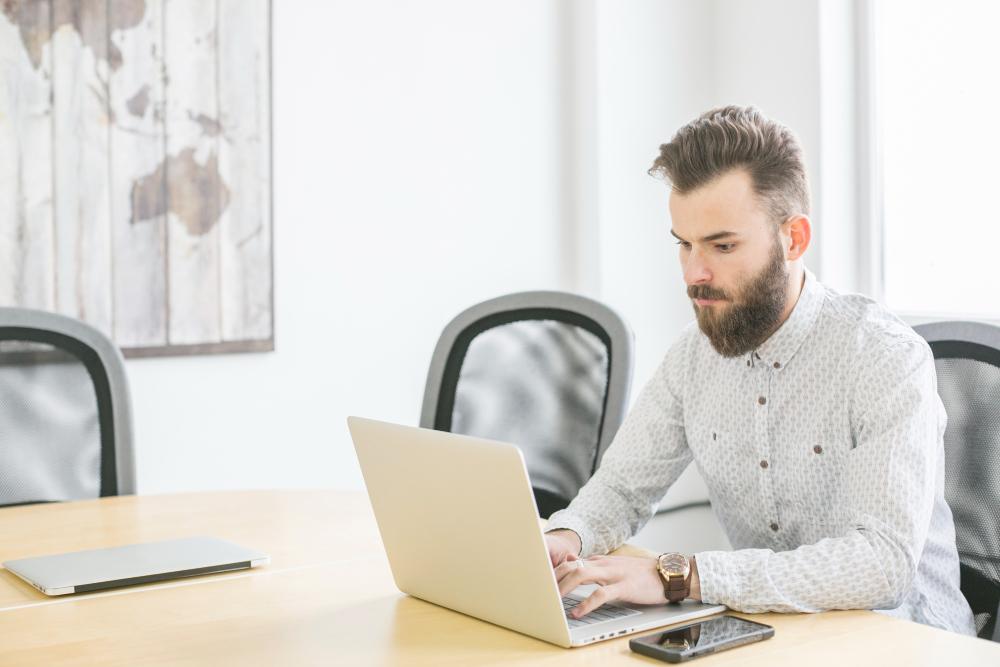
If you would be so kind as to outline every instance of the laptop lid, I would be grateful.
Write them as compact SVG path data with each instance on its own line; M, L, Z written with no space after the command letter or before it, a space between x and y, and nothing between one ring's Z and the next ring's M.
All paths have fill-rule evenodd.
M410 595L565 647L571 642L555 578L552 572L522 454L515 446L482 439L352 417L347 420L397 588Z
M267 554L246 548L225 540L211 537L194 537L12 560L3 563L4 567L47 595L58 595L91 591L253 567L267 564L270 560Z

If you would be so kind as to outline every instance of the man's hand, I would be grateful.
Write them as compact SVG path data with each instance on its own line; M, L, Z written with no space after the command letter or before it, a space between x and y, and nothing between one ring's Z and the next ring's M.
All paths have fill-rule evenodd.
M640 604L662 604L667 602L662 581L657 570L657 559L653 557L607 556L595 556L582 560L573 555L555 568L556 577L559 583L560 596L564 596L580 585L597 584L598 588L588 597L571 610L570 615L574 618L579 618L608 602L619 601Z
M581 548L581 542L579 537L576 532L566 529L558 529L544 534L552 567L555 568L566 561L570 557L577 558Z

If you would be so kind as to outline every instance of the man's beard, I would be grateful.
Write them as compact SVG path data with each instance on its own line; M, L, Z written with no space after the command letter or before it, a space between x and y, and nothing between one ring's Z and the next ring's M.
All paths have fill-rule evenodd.
M714 349L723 357L737 357L758 348L776 329L785 306L788 275L781 246L776 238L768 263L755 278L738 286L736 298L730 293L707 285L693 285L688 287L688 296L692 299L723 299L730 302L728 306L720 305L700 307L692 301L700 329L708 338Z

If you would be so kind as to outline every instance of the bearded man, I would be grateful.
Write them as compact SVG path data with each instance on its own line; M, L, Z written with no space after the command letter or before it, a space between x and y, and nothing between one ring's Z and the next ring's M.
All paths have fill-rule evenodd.
M697 321L681 333L625 420L596 473L566 509L551 516L546 539L562 595L585 583L599 587L570 613L577 619L610 600L649 604L692 598L746 612L815 612L834 609L871 609L966 634L975 634L971 611L959 588L959 565L952 515L943 494L945 412L936 391L935 368L929 346L905 324L874 301L858 295L841 295L819 283L802 261L811 239L809 188L801 149L794 133L753 109L732 106L711 110L680 129L661 151L649 173L669 181L671 230L678 243L681 268ZM628 540L650 519L660 498L693 460L707 484L713 507L735 550L686 554L666 552L658 558L602 556Z

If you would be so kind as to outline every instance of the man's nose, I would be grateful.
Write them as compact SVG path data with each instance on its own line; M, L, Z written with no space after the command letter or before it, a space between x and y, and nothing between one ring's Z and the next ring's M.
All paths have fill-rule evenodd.
M712 274L707 264L696 250L692 250L682 268L685 282L688 286L709 283L712 279Z

